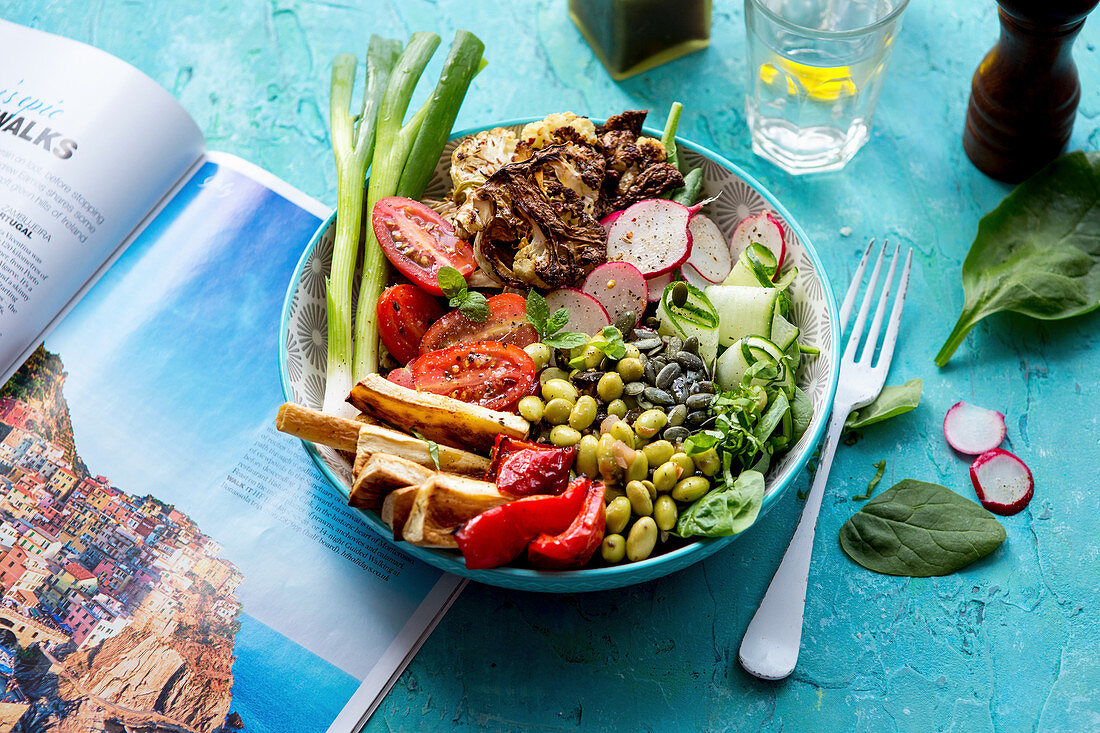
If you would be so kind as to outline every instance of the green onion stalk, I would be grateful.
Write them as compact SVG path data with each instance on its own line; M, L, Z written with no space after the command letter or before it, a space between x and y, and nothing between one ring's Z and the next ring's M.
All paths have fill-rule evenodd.
M328 332L328 353L324 410L332 414L345 414L354 410L344 401L354 382L352 368L354 349L352 315L353 277L357 258L362 219L364 180L374 149L376 120L388 78L400 51L400 42L372 36L368 49L365 85L361 111L356 117L349 113L358 59L353 54L341 54L333 61L330 109L331 129L338 184L336 228L331 269L326 288Z

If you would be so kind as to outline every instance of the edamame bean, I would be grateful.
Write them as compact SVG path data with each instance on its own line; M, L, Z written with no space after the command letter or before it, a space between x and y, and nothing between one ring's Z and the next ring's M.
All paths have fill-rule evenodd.
M598 405L596 401L592 396L584 395L578 398L570 413L568 420L569 426L577 431L586 429L592 424L595 419L598 409Z
M579 431L567 425L557 425L551 429L549 438L552 444L559 447L567 447L575 445L581 440L581 435Z
M655 500L657 496L657 492L655 486L652 481L644 478L641 482L646 489L648 493L651 500Z
M641 518L634 523L626 539L626 557L632 562L637 562L645 559L650 556L655 546L658 533L657 526L653 518L647 516Z
M676 484L679 472L677 466L670 461L662 464L654 471L652 481L656 489L660 493L665 493L671 490Z
M625 353L624 358L631 358L638 359L641 353L639 349L631 343L625 344Z
M610 402L607 407L607 411L609 415L614 415L622 419L627 414L628 410L626 402L621 399L615 399Z
M615 459L615 450L614 452L615 438L609 433L601 436L598 441L597 450L597 460L599 471L605 482L614 482L621 470Z
M693 459L685 453L681 452L677 452L670 458L670 462L680 467L682 471L682 476L691 476L695 471L695 465Z
M601 555L604 560L609 563L617 563L622 561L626 553L625 545L625 541L621 534L614 533L605 536L601 545Z
M571 401L559 397L552 399L546 404L543 414L543 420L550 425L561 425L567 423L573 406Z
M582 474L590 478L595 478L598 474L597 450L598 440L594 435L585 435L580 440L577 447L576 470L578 474Z
M618 484L607 484L605 487L605 502L609 502L621 497L625 498L625 492Z
M524 351L529 355L534 362L537 370L541 370L547 366L552 355L551 348L541 342L535 342L524 347Z
M629 424L622 420L614 423L611 427L609 433L614 439L621 441L631 448L635 448L635 435Z
M638 516L650 516L653 511L653 503L648 493L648 491L640 481L631 481L626 484L625 490L627 499L634 514Z
M678 482L671 492L672 498L679 501L688 502L697 500L709 491L710 484L707 478L700 476L691 476Z
M533 395L529 395L522 398L519 402L517 407L520 415L529 422L534 423L540 422L543 416L545 406L543 402L539 397Z
M713 447L701 453L696 454L693 458L695 464L699 471L706 476L712 476L716 475L721 467L721 460L717 452Z
M643 451L638 451L627 470L625 478L629 481L640 481L646 478L649 472L649 466L648 459Z
M669 531L675 526L678 516L678 510L675 502L670 495L662 495L655 502L653 508L653 516L657 527L663 531Z
M583 350L583 361L586 368L593 369L599 366L604 357L604 353L600 349L595 346L590 344Z
M578 394L577 390L570 382L565 379L551 379L542 385L542 393L543 399L549 402L555 399L564 399L573 404L577 400Z
M666 440L659 440L645 446L643 449L651 466L659 466L669 460L676 451L670 442Z
M626 357L619 361L616 368L618 373L625 382L634 382L640 380L644 373L645 368L641 360L636 357Z
M631 502L627 496L620 496L609 502L605 510L605 517L606 531L611 534L621 533L623 529L627 526L631 516L632 506Z
M634 430L637 435L647 440L653 437L663 429L667 422L667 417L663 411L652 409L644 412L634 421Z
M755 406L758 412L763 412L766 408L768 404L768 397L764 389L757 385L753 385L750 395L755 401Z
M602 376L597 384L597 395L605 402L611 402L621 397L623 392L624 384L622 377L616 372L607 372Z
M544 385L549 381L553 379L567 379L569 373L557 367L548 367L541 372L539 376L540 381L540 385Z

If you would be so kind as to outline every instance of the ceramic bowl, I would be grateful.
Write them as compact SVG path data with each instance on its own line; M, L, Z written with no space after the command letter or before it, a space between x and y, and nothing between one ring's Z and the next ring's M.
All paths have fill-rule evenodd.
M812 423L800 441L772 466L766 477L766 493L760 515L769 510L802 470L821 437L830 413L839 372L838 317L835 302L821 263L805 233L777 199L748 174L719 155L689 141L677 139L679 153L688 166L703 167L705 196L722 195L704 209L728 238L741 218L767 210L781 222L787 247L785 266L796 265L799 273L789 290L794 305L791 321L801 329L800 341L821 349L817 357L804 359L797 376L799 386L806 391L815 406ZM286 399L318 410L322 406L325 380L327 327L324 283L329 272L334 232L335 211L320 227L304 251L289 285L282 314L279 369ZM696 541L640 562L569 571L546 571L514 567L468 571L459 552L422 548L395 541L395 547L442 570L488 584L527 591L552 592L575 592L611 589L652 580L696 563L736 541L737 536ZM335 489L347 497L351 483L351 465L337 451L306 442L305 448ZM442 199L449 187L449 157L458 140L485 128L457 132L448 143L426 195ZM393 534L376 513L365 512L367 525L391 542ZM495 125L519 129L527 120L516 120Z

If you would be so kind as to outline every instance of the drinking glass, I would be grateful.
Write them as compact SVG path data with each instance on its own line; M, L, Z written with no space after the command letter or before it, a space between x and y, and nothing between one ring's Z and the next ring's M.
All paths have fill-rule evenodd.
M744 0L748 43L749 83L746 108L754 152L791 173L798 174L841 169L867 141L875 106L882 86L886 66L907 0Z

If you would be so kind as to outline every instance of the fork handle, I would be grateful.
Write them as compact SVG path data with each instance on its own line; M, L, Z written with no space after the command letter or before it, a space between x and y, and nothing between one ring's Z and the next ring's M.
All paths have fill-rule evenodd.
M850 406L834 405L818 467L797 527L780 564L755 614L747 627L739 652L739 661L748 673L764 679L778 680L788 676L796 665L800 646L809 568L817 520L825 487Z

